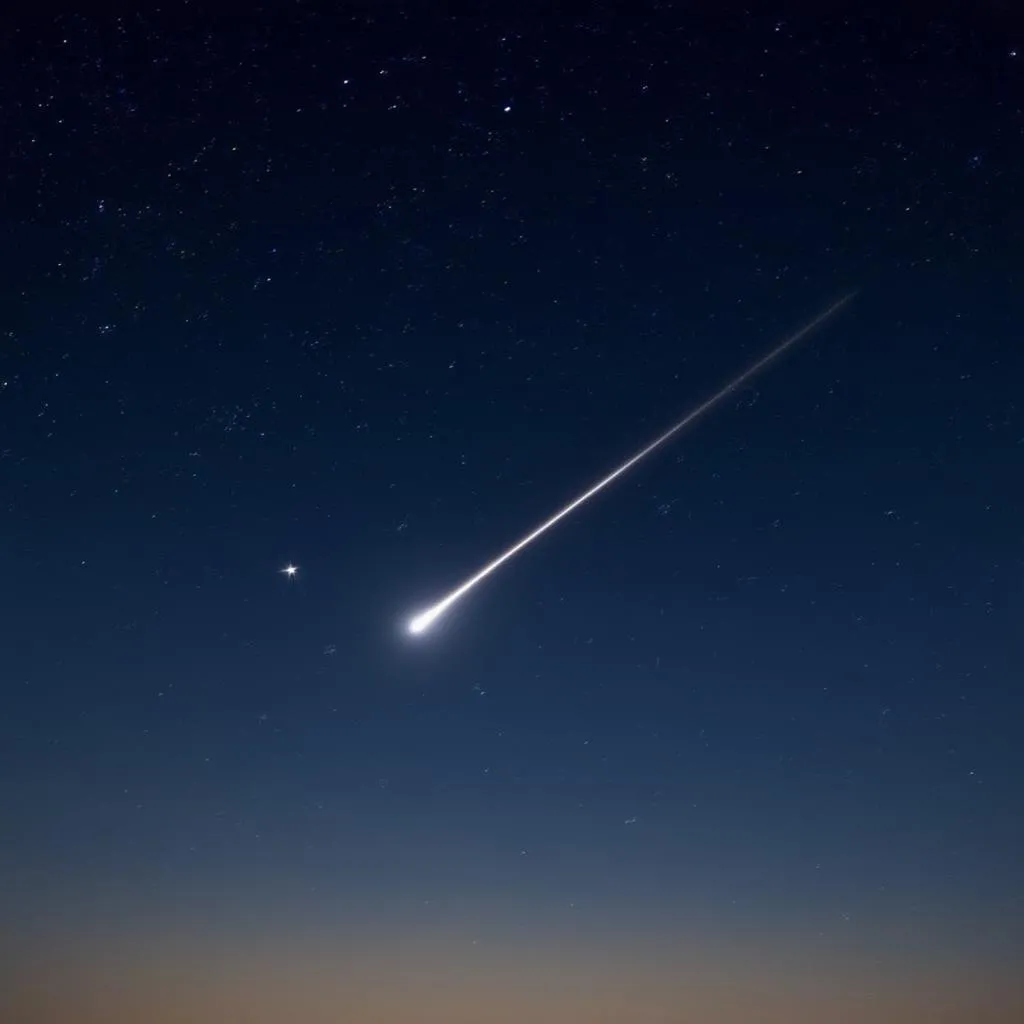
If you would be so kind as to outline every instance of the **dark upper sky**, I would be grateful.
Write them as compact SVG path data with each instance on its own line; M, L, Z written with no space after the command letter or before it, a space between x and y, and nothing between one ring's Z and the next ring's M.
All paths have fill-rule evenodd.
M1024 1007L1012 970L1024 947L1024 696L1024 349L1024 29L996 5L957 17L803 15L668 3L517 5L288 3L221 18L184 5L118 19L22 15L0 44L0 132L3 166L0 320L0 769L5 947L20 950L9 1010L21 1020L190 1020L594 1022L887 1021L1004 1022ZM480 585L427 636L410 640L401 626L852 288L855 303Z

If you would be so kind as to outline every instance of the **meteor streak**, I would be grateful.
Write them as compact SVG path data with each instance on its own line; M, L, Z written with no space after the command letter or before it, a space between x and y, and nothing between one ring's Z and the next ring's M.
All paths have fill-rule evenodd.
M663 433L490 562L433 605L408 620L407 629L410 634L419 635L427 631L439 617L473 588L523 549L686 427L693 423L746 383L755 377L772 362L830 318L852 300L856 293L852 291L834 303L731 381Z

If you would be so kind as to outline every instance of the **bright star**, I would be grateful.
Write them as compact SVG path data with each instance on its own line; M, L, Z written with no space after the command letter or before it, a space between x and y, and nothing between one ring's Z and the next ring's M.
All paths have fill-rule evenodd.
M298 567L292 564L289 564L279 571L288 578L294 578L298 571Z

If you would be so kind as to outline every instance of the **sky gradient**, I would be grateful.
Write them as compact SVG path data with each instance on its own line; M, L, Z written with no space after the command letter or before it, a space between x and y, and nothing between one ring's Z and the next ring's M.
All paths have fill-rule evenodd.
M0 693L0 1015L20 1024L238 1021L598 1024L929 1022L999 1024L1024 1017L1024 741L1024 406L1021 402L1024 220L1016 169L1024 165L1024 39L994 6L958 19L695 15L674 4L584 6L537 14L501 6L289 5L241 21L176 8L117 20L23 15L0 49L5 175L0 331ZM850 306L492 575L420 638L403 625L853 288Z

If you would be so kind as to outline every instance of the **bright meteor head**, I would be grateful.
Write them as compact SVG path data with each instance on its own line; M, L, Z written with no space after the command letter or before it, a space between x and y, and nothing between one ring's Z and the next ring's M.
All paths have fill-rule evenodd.
M427 610L415 616L408 621L407 628L409 633L415 635L420 635L427 631L440 613L436 607Z
M407 622L406 629L412 635L422 635L430 629L438 618L442 616L449 608L455 602L472 586L477 582L479 578L475 577L430 607L414 616ZM492 570L488 568L488 572Z

